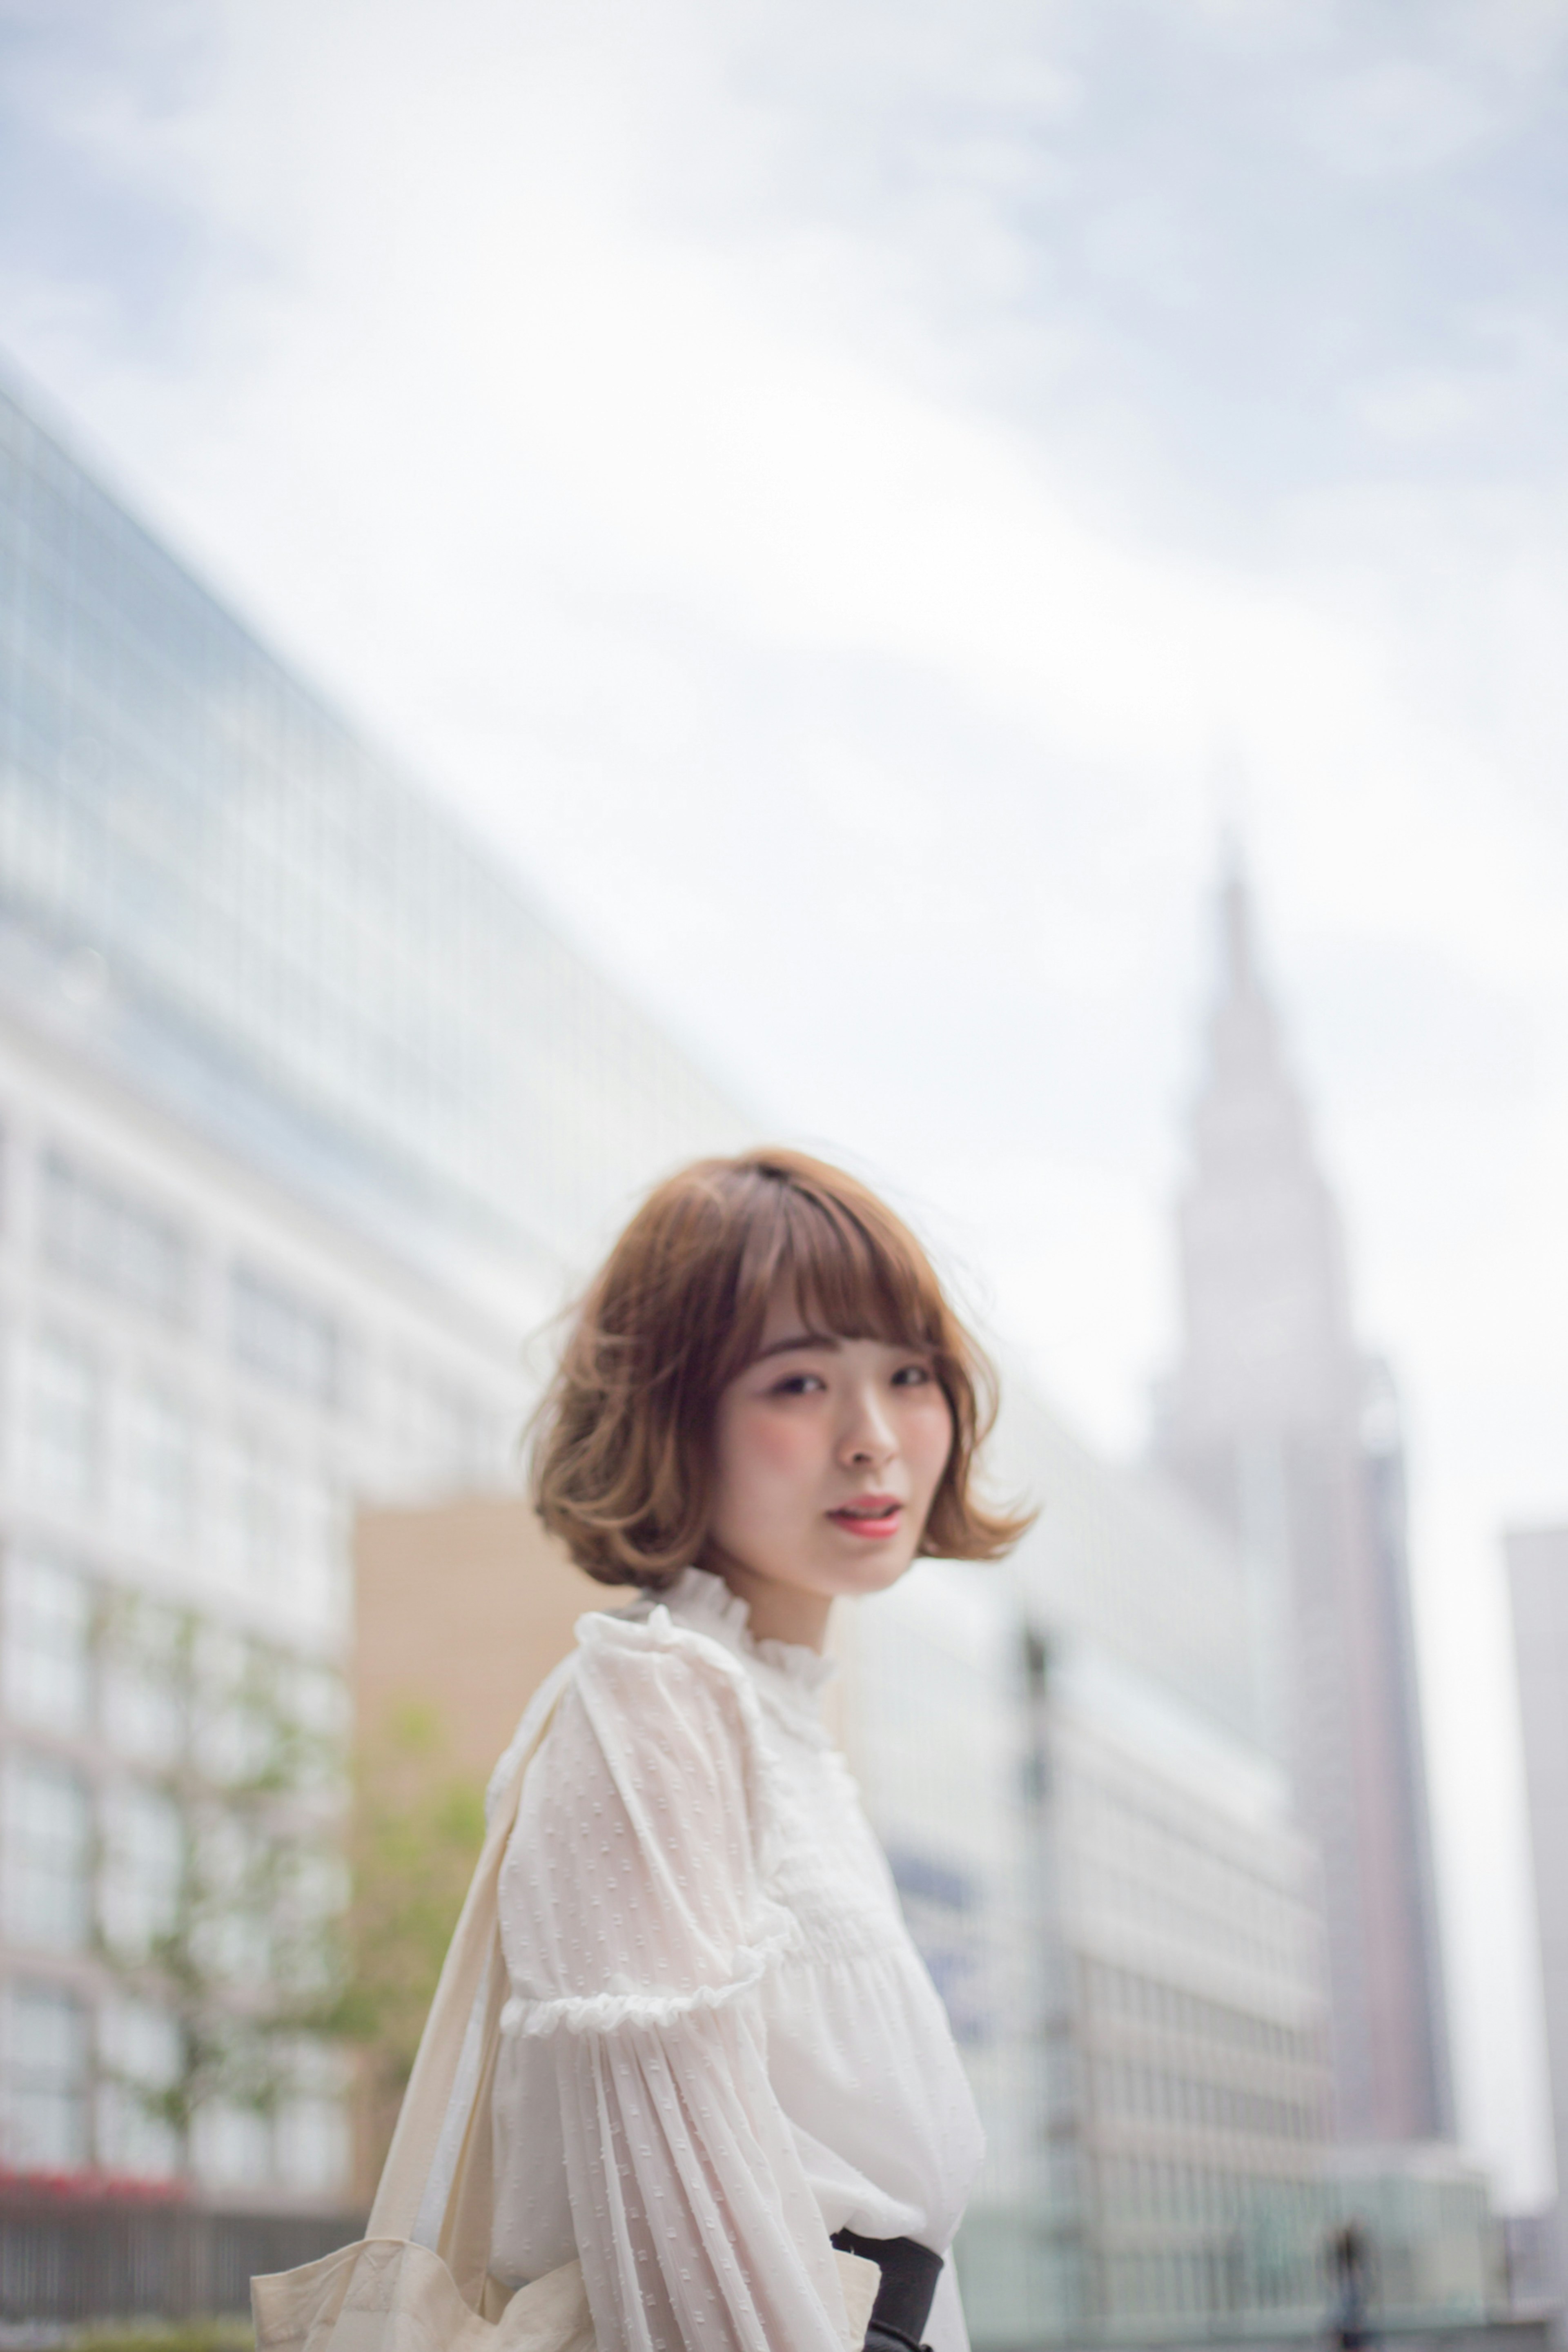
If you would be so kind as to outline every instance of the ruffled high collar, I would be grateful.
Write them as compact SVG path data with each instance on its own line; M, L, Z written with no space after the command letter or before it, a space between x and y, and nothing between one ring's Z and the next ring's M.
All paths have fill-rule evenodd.
M806 1645L753 1636L750 1629L750 1605L713 1572L689 1567L667 1589L647 1596L647 1609L665 1605L677 1622L717 1640L752 1665L763 1669L764 1688L775 1676L801 1699L815 1705L819 1691L837 1673L837 1662Z

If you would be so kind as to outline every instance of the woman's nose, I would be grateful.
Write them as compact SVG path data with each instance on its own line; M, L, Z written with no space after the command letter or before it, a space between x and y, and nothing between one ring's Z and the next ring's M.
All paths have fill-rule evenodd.
M858 1401L858 1410L847 1433L843 1450L847 1460L858 1465L866 1465L888 1460L896 1451L896 1441L889 1423L875 1397L868 1396Z

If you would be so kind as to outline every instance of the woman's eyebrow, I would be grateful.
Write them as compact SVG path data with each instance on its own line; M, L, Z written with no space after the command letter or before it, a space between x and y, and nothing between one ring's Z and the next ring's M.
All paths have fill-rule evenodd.
M819 1350L837 1350L841 1342L830 1334L802 1333L777 1339L759 1350L752 1361L761 1361L781 1353L805 1349Z

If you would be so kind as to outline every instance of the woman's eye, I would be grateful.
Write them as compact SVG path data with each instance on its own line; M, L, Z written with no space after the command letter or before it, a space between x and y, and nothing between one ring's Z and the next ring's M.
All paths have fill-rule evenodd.
M785 1377L775 1384L773 1393L785 1395L798 1395L820 1390L823 1385L820 1376L809 1371Z
M930 1381L931 1375L930 1368L924 1364L915 1363L901 1368L893 1376L893 1385L908 1386L923 1385Z

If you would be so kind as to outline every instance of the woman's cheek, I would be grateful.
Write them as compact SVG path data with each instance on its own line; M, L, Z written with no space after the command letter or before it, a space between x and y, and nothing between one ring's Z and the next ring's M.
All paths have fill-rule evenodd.
M808 1423L799 1416L760 1414L747 1433L749 1449L757 1464L772 1478L803 1475L813 1465L820 1451L820 1438Z
M933 1489L946 1466L953 1444L954 1432L951 1407L941 1393L933 1403L923 1403L911 1415L905 1433L905 1447L912 1465Z
M820 1476L822 1436L815 1416L795 1412L763 1411L747 1415L734 1433L739 1442L732 1466L759 1506L770 1510L788 1509L797 1503L800 1492Z

